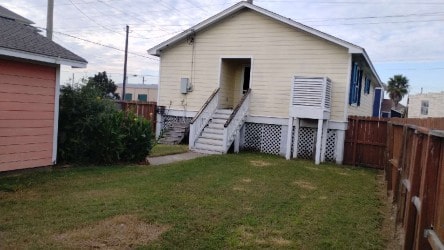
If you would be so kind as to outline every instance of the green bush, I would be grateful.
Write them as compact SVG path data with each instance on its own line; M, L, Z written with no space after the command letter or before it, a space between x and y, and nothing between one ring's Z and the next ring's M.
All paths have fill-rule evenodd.
M134 114L130 112L126 113L117 109L117 104L112 100L102 98L101 91L95 88L85 86L76 88L69 86L65 86L61 88L60 103L59 127L58 150L58 161L65 163L105 163L107 164L119 162L138 162L143 161L148 154L151 148L151 128L150 124L146 119L138 117Z

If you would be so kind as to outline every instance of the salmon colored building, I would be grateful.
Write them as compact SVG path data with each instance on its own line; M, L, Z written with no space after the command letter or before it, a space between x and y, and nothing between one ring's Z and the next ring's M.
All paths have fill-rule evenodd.
M55 164L57 157L57 142L60 76L60 68L62 64L74 67L86 67L87 61L64 48L40 34L38 29L32 26L33 22L0 6L0 171L5 171L45 166Z

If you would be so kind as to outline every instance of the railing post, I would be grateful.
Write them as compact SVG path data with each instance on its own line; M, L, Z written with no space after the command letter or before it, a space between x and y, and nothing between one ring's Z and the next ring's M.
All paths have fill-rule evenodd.
M195 139L194 131L195 127L194 123L192 124L190 124L189 142L189 149L190 151L193 147L194 149L194 143L195 145L194 140L195 142L194 137Z
M226 127L224 127L223 142L223 146L224 152L227 152L228 148L226 147L228 147L227 142L228 144L228 128Z

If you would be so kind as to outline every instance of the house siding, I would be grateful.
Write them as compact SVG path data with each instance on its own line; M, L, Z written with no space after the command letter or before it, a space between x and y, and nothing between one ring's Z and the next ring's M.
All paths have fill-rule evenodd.
M440 92L438 93L431 93L411 95L408 98L408 118L415 118L438 117L444 117L444 92ZM421 101L429 101L428 111L428 115L421 114Z
M194 45L194 57L192 56L193 46L184 41L161 52L159 95L159 105L168 106L171 101L171 108L180 110L185 108L180 103L186 103L188 111L198 111L210 95L219 85L221 66L221 58L251 58L251 65L252 69L251 80L252 95L250 109L250 114L256 116L271 116L281 118L288 118L292 78L296 75L303 76L328 76L332 81L332 103L331 120L344 121L344 102L347 94L345 90L348 83L348 67L350 58L347 49L289 26L250 10L243 10L207 29L196 34ZM180 94L180 77L189 77L193 85L193 92L186 95ZM194 59L192 71L192 57Z
M56 79L56 68L54 67L15 61L0 59L0 171L4 171L49 165L52 165L53 144L54 130L54 102Z
M360 105L358 106L354 105L350 105L348 109L348 115L353 116L353 115L360 116L372 116L373 114L373 106L375 94L375 86L371 85L369 94L365 94L364 91L364 80L362 83L363 85L361 90L361 94Z
M151 88L137 88L125 86L125 92L128 94L132 94L132 99L133 101L137 101L138 100L138 96L139 94L143 94L147 95L147 101L150 102L157 102L157 98L158 92L157 94L157 89ZM119 93L119 95L122 95L122 89L119 85L116 90L116 93Z

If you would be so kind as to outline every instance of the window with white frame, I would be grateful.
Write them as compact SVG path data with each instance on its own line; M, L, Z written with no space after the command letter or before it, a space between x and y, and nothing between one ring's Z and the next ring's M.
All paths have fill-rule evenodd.
M421 115L428 115L429 101L427 100L422 100L421 103Z

